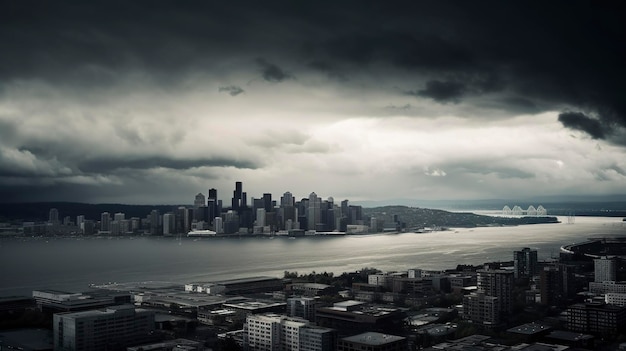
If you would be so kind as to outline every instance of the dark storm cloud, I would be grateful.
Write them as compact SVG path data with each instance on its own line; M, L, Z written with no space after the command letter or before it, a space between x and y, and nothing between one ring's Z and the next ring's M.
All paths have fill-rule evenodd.
M276 83L281 82L285 80L295 78L291 74L285 71L276 65L268 62L262 58L257 58L255 62L256 62L261 69L262 73L263 79L269 82Z
M434 80L432 81L428 81L424 89L417 91L410 91L406 94L417 96L431 98L439 103L458 102L466 91L466 87L463 83L451 81L442 81Z
M241 87L232 85L233 86L229 86L219 87L219 92L226 92L230 94L232 96L236 96L245 92Z
M578 112L566 112L559 114L558 120L566 127L570 129L582 131L586 133L595 139L605 139L607 135L605 128L601 122L597 119L588 116L582 113Z
M123 157L113 158L98 158L91 160L82 161L77 165L80 170L91 173L110 172L119 169L141 169L164 168L183 170L192 168L203 167L230 167L246 169L253 169L258 168L258 165L249 161L241 161L230 159L222 159L218 158L212 159L191 159L171 158L155 156L151 157L129 158L127 159Z
M316 71L322 72L326 74L330 79L334 79L340 81L345 82L349 80L347 76L343 73L338 70L338 69L327 62L321 61L311 61L306 65Z
M626 105L621 77L626 76L626 55L622 12L617 3L600 4L578 1L559 3L447 2L428 3L405 1L390 3L371 1L345 1L326 4L274 1L270 2L236 1L232 3L193 1L175 4L167 1L48 2L36 3L14 1L5 3L0 14L3 29L0 33L3 53L0 57L0 82L35 78L76 85L97 86L112 84L134 71L146 72L149 76L173 85L187 75L213 69L216 61L238 58L243 60L270 55L286 65L310 62L300 67L339 78L362 72L384 75L394 68L406 72L408 81L418 74L432 85L412 88L407 80L404 91L409 90L440 102L463 100L470 103L473 97L496 91L533 101L541 101L543 110L566 107L597 112L599 122L605 126L626 127ZM255 63L265 81L281 82L296 75L261 57ZM506 109L506 100L499 96L501 108ZM335 67L349 67L349 71L339 71ZM513 101L511 107L516 109L520 106Z

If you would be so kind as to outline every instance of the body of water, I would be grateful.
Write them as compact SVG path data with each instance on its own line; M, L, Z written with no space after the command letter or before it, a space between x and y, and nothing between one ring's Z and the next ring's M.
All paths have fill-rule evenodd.
M5 239L0 242L0 296L17 295L29 295L33 289L49 288L76 291L86 290L90 283L151 281L187 282L206 281L264 275L282 277L285 270L306 273L324 271L338 273L358 270L364 267L373 267L388 271L415 268L441 270L455 267L459 264L479 264L490 261L511 261L513 251L526 247L538 250L540 260L558 256L560 246L583 241L592 237L612 235L626 235L626 224L621 218L601 217L576 217L574 224L568 224L567 218L560 218L562 223L531 225L511 227L465 228L422 234L409 233L330 237L278 238L213 238L199 239L183 238L180 242L172 238L45 238Z

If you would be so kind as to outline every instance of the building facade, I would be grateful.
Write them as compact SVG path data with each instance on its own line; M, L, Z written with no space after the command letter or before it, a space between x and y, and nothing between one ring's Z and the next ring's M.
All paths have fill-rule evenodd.
M123 350L127 347L150 342L154 342L155 312L141 309L136 309L131 305L123 305L121 306L109 307L103 310L92 310L80 312L61 313L53 315L54 339L54 347L55 351L108 350Z

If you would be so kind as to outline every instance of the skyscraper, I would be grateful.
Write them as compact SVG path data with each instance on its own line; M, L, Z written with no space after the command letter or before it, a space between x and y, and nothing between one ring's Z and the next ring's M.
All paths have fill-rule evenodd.
M59 214L58 209L54 208L51 208L49 211L49 218L48 222L54 224L58 224L59 222Z
M110 224L111 220L110 213L108 212L104 212L101 214L100 229L100 230L106 232L110 231Z
M205 205L205 198L203 194L202 193L198 193L195 197L194 204L194 208L198 208Z
M212 199L216 201L217 201L217 190L214 188L210 188L208 191L208 199Z
M514 251L514 278L529 278L533 276L537 275L538 264L537 255L537 251L529 248L525 248L520 251Z
M235 184L235 189L233 193L232 203L232 207L231 205L233 211L239 211L239 210L242 205L242 199L243 195L242 186L242 182L238 181Z

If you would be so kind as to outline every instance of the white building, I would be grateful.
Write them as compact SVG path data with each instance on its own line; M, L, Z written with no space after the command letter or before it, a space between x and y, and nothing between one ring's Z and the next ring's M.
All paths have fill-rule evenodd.
M311 326L307 320L300 318L270 313L264 314L248 315L244 327L244 349L248 350L269 351L317 351L334 350L334 342L335 334L332 329Z
M605 296L605 303L608 304L616 305L621 307L625 307L626 305L626 293L607 293Z

